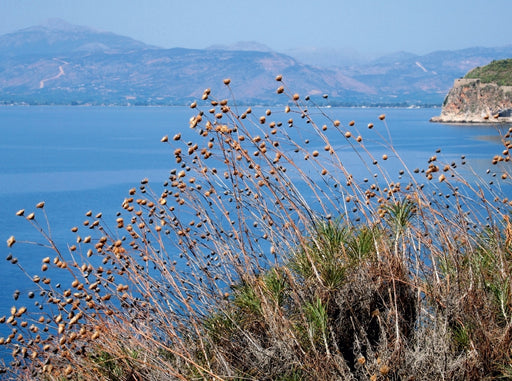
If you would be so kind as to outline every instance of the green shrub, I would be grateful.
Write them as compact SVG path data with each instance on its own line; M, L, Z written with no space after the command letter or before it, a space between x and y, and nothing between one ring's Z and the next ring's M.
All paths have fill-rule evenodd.
M502 60L494 60L489 64L483 67L478 67L468 72L464 78L475 79L479 79L483 83L495 83L500 86L512 86L512 59L506 59Z

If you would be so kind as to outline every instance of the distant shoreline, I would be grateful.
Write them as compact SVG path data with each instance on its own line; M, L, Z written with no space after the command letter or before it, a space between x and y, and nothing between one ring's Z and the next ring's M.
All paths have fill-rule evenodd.
M491 125L512 123L512 117L484 118L475 118L471 119L455 118L449 118L441 116L431 117L430 122L434 123L451 124L458 124L462 125L469 124L489 124Z
M36 106L83 107L189 107L190 103L178 104L119 104L115 103L109 104L104 104L86 103L82 104L62 103L28 103L24 102L4 103L0 102L0 107L25 106ZM434 109L441 108L441 106L436 104L406 105L398 103L399 104L371 104L367 105L363 104L362 105L342 104L325 105L317 104L311 105L320 108L358 108L362 109L369 108L382 108L405 109ZM235 104L238 106L267 107L286 106L286 104L256 103L248 103L244 102Z

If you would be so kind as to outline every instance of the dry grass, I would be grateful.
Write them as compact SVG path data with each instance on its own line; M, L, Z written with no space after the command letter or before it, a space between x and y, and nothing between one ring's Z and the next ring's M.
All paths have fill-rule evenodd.
M240 112L234 103L217 99L207 89L201 100L190 105L195 114L189 124L198 133L194 141L183 141L180 134L161 139L175 155L176 166L163 186L150 187L146 180L128 193L114 227L106 225L101 215L88 212L83 227L75 227L76 242L63 249L53 243L43 203L38 205L36 214L17 213L39 229L52 256L43 260L41 274L32 278L41 310L16 307L1 321L12 327L12 334L0 340L14 355L5 375L20 379L131 380L321 380L382 379L399 380L432 379L460 380L510 377L512 310L511 281L512 226L509 220L511 203L500 191L509 185L509 132L502 137L505 150L494 158L498 174L492 185L481 180L466 181L453 164L442 163L432 156L421 171L410 171L392 146L383 114L367 127L389 152L375 158L354 122L335 121L308 100L289 92L279 76L278 94L290 103L282 110L255 114L250 108ZM397 177L389 172L389 161L404 165ZM69 283L56 285L49 277L65 274ZM21 243L12 236L7 243L15 251Z

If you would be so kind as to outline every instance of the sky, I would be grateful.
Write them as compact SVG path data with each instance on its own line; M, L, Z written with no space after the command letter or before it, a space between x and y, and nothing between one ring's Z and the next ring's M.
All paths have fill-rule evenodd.
M375 56L400 51L423 54L438 50L452 50L478 46L494 47L511 44L510 19L512 8L512 0L278 0L54 0L0 0L0 35L43 23L50 18L60 18L72 24L82 25L131 37L146 43L166 48L176 47L201 48L219 44L230 45L240 41L252 41L264 44L276 51L284 52L295 49L324 49L343 50L367 56Z

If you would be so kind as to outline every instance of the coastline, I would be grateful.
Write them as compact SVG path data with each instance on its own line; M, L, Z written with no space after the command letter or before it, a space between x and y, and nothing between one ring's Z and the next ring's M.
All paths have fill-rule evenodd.
M495 124L512 123L512 117L493 117L483 116L485 117L477 116L463 116L445 116L442 115L433 117L428 121L434 123L461 124Z

